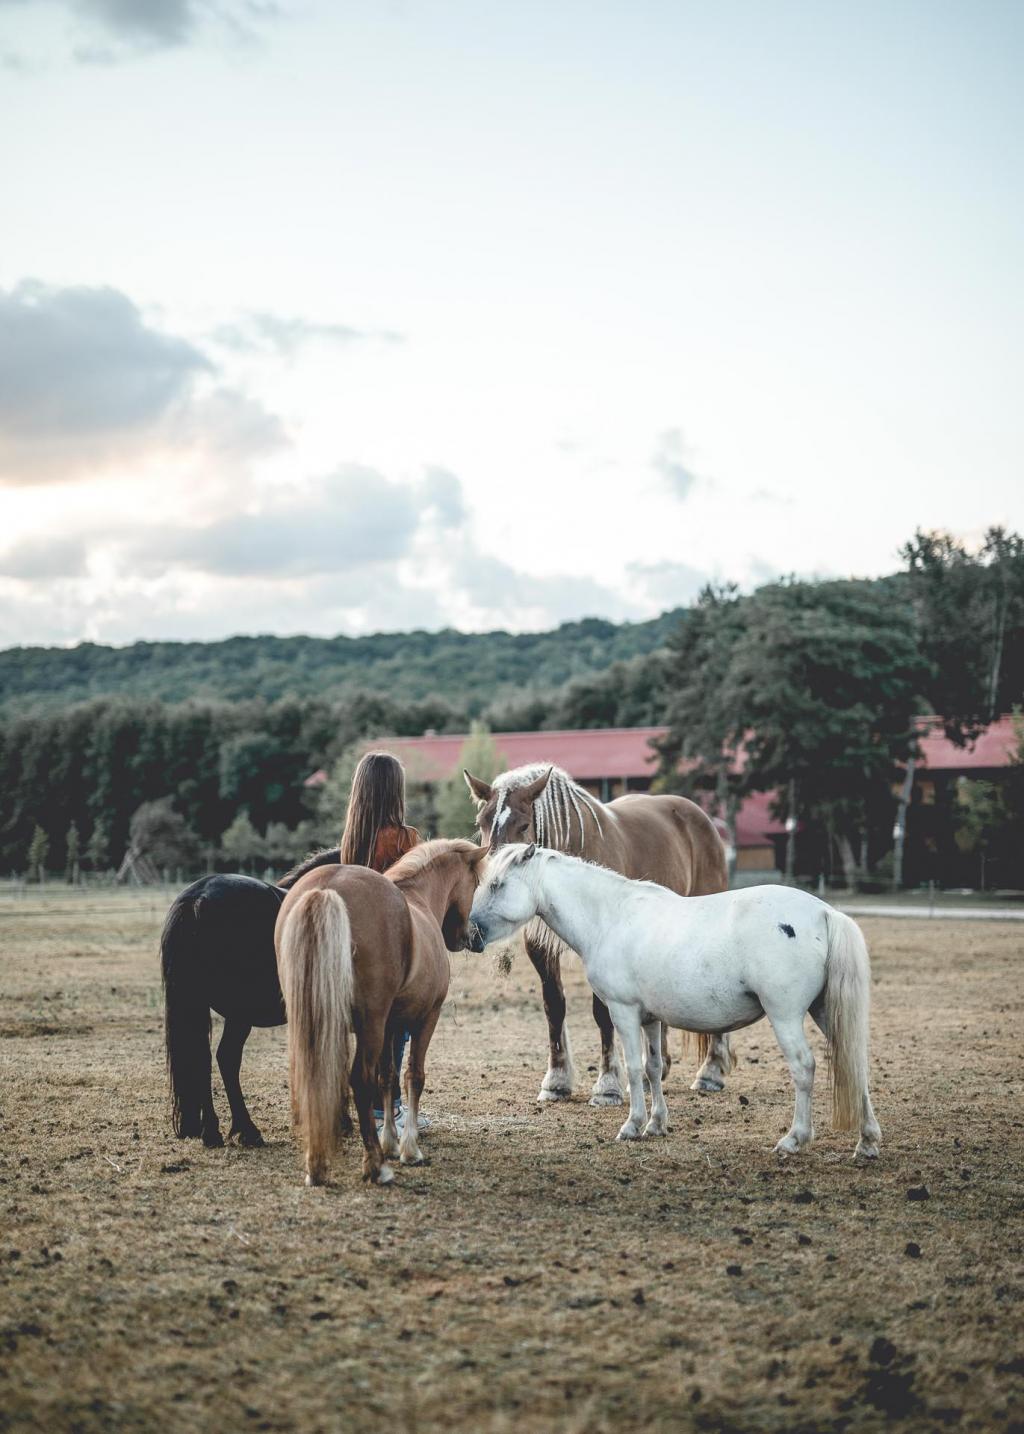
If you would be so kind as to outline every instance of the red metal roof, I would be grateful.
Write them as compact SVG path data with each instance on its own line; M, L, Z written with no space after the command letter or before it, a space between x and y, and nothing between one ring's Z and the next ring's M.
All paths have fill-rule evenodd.
M603 778L652 777L655 769L656 754L650 745L651 738L665 735L665 727L632 728L500 733L495 731L491 736L506 768L514 768L537 762L550 762L561 767L578 781L595 781ZM461 751L466 740L465 733L411 738L387 738L373 743L374 748L391 752L402 760L411 776L420 780L443 780L458 770Z
M1012 718L1008 716L1001 716L982 733L970 748L958 748L944 736L939 719L922 719L922 725L927 724L930 730L921 738L922 762L931 771L961 771L1002 768L1011 764L1017 747L1017 740Z
M773 836L783 834L784 825L771 815L770 808L777 795L776 791L750 794L742 803L736 816L736 848L758 847L767 845Z
M650 742L666 733L667 727L651 727L498 733L491 734L506 769L538 762L553 762L579 781L653 777L657 757ZM921 719L931 730L922 738L922 765L932 772L1001 768L1010 764L1017 745L1012 719L1004 716L991 725L970 748L960 749L945 738L936 718ZM367 745L398 755L413 780L442 781L457 772L466 734L447 734L409 738L383 738ZM769 812L776 793L755 793L744 801L737 815L737 845L741 847L762 846L785 829ZM325 771L313 772L304 785L315 788L327 780Z

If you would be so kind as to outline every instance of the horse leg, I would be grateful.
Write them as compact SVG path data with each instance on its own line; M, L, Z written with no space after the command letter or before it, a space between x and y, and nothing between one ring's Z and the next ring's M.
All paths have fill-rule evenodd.
M624 1075L616 1043L615 1028L607 1006L594 994L592 1004L593 1014L601 1034L601 1050L599 1074L592 1091L590 1104L594 1106L622 1105L624 1097Z
M395 1102L397 1095L394 1056L394 1034L390 1026L386 1027L380 1062L380 1085L383 1121L380 1137L381 1150L386 1158L393 1158L399 1155L399 1145L395 1114Z
M358 1037L351 1082L364 1149L363 1177L374 1183L387 1184L394 1180L393 1171L385 1162L377 1131L374 1107L379 1091L379 1067L384 1036L383 1023L379 1021L374 1024L367 1021Z
M201 1135L204 1146L211 1148L223 1148L224 1142L213 1100L212 1089L212 1076L209 1072L206 1077L206 1083L201 1105Z
M662 1044L665 1028L662 1022L656 1020L644 1026L648 1049L646 1064L646 1073L650 1086L652 1099L651 1116L643 1131L644 1137L663 1136L668 1134L668 1112L662 1086L662 1073L663 1069Z
M669 1028L666 1023L660 1022L661 1077L664 1084L672 1065L669 1041ZM649 1077L646 1073L646 1063L645 1065L645 1095L651 1092ZM645 1063L649 1056L649 1049L648 1054L645 1058ZM647 1038L645 1033L645 1044Z
M259 1130L252 1120L245 1103L240 1084L240 1071L243 1049L252 1029L251 1025L240 1020L227 1018L216 1053L217 1062L231 1110L232 1120L228 1140L237 1135L242 1147L262 1147L265 1143Z
M413 1034L405 1078L406 1112L401 1141L401 1164L422 1164L423 1156L418 1144L418 1109L425 1082L425 1056L440 1014L440 1007L427 1017L421 1028Z
M796 1153L813 1139L812 1099L815 1069L815 1058L806 1037L801 1014L773 1015L766 1005L766 1012L789 1068L795 1088L795 1109L792 1128L774 1147L778 1154Z
M728 1033L718 1033L706 1035L701 1033L697 1036L698 1054L704 1054L704 1059L689 1089L704 1094L720 1093L724 1087L725 1076L733 1069L734 1062Z
M566 1100L571 1098L575 1078L568 1032L565 1018L566 1004L561 979L559 958L555 956L549 960L547 953L527 940L528 955L541 981L544 1006L549 1032L549 1065L540 1087L538 1102Z
M199 1081L199 1130L195 1133L200 1135L204 1146L211 1148L223 1147L224 1141L220 1128L212 1091L212 1074L209 1047L209 1037L207 1037L207 1044L202 1071Z
M881 1132L880 1127L874 1112L868 1089L865 1083L861 1098L861 1126L860 1137L855 1150L855 1157L874 1158L878 1157ZM823 998L819 998L810 1008L810 1014L828 1041L829 1033L826 1022Z
M617 1002L609 1006L610 1015L623 1046L629 1083L630 1101L630 1114L616 1135L618 1140L637 1139L641 1136L647 1117L643 1085L644 1069L644 1040L638 1007Z

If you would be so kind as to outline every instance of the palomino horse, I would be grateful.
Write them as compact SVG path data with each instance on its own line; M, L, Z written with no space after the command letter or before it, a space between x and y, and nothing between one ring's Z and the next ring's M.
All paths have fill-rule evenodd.
M650 879L685 897L725 891L729 881L724 847L710 819L698 805L682 797L628 794L603 805L558 767L543 764L523 767L501 774L490 785L465 772L464 777L478 805L477 823L481 841L493 854L507 843L533 842L593 861L627 877ZM540 979L549 1032L549 1066L541 1085L538 1101L570 1099L575 1079L560 969L563 946L539 920L526 930L526 949ZM590 1100L591 1105L622 1104L624 1084L609 1011L595 992L592 1011L601 1033L600 1069ZM691 1088L706 1093L721 1091L733 1061L727 1035L702 1033L697 1038L698 1053L704 1059ZM667 1071L667 1038L663 1043Z
M651 882L635 882L578 859L520 844L506 848L492 861L472 906L473 949L506 937L538 915L582 958L588 981L606 1003L626 1054L631 1100L629 1116L617 1135L620 1140L667 1134L668 1114L662 1088L661 1022L697 1031L729 1031L768 1017L794 1080L796 1098L793 1125L774 1148L781 1154L794 1154L813 1139L812 1102L815 1061L803 1028L808 1010L827 1038L833 1082L833 1124L837 1130L860 1129L857 1156L877 1157L881 1135L868 1092L869 957L857 924L805 891L766 885L686 900ZM645 1035L652 1108L648 1121L643 1087Z
M449 950L465 949L468 916L485 852L473 843L458 840L421 843L382 875L362 866L320 866L297 881L283 902L275 933L279 976L288 1018L289 1077L294 1121L305 1151L307 1185L324 1184L351 1085L364 1147L364 1177L383 1185L395 1177L384 1159L398 1154L404 1164L419 1164L418 1105L424 1082L424 1059L449 986ZM373 1110L381 1091L393 1090L392 1052L395 1036L406 1029L412 1036L406 1079L407 1112L399 1143L391 1099L384 1100L383 1142L378 1136ZM351 1057L350 1038L355 1036L355 1055Z
M216 1056L232 1115L229 1136L244 1146L261 1147L264 1141L247 1108L240 1085L241 1055L252 1028L284 1025L286 1017L276 966L274 928L286 891L311 868L339 862L339 848L318 852L283 877L277 887L244 875L211 875L196 881L177 896L168 911L161 938L161 963L165 997L165 1041L174 1133L180 1136L201 1138L208 1147L224 1145L212 1094L211 1008L225 1019Z

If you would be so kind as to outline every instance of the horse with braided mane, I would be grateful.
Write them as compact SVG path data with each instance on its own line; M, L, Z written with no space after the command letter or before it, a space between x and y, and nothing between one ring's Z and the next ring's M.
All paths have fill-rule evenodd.
M559 767L544 762L509 770L487 783L464 771L465 780L477 804L477 827L481 844L494 853L507 844L532 842L606 867L624 876L653 881L682 896L709 895L726 890L728 882L725 848L711 820L698 805L684 797L633 793L603 804ZM526 926L526 951L540 978L549 1032L549 1063L537 1100L569 1100L576 1080L565 1014L566 1006L560 968L561 957L570 949L538 918ZM615 1042L614 1026L605 1004L595 993L592 1010L601 1035L600 1068L589 1100L593 1106L622 1104L625 1093L625 1079ZM706 1093L721 1091L732 1061L728 1035L700 1033L695 1037L702 1063L691 1088Z

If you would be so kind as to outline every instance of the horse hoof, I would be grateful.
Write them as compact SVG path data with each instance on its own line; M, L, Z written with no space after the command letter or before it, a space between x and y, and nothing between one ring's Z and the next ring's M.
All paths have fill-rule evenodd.
M594 1107L615 1106L623 1105L624 1101L622 1093L603 1091L601 1092L596 1092L590 1097L589 1104Z
M799 1153L801 1146L794 1140L788 1136L780 1140L774 1148L774 1153L780 1156L787 1156Z
M620 1129L616 1136L616 1141L637 1140L641 1138L641 1131L627 1122Z
M650 1124L643 1130L643 1138L667 1137L669 1131L664 1127L652 1128Z
M693 1091L702 1094L716 1094L724 1091L724 1082L707 1076L699 1076L694 1081L689 1088Z
M871 1143L866 1143L863 1140L859 1141L854 1154L854 1159L877 1159L880 1153L878 1145Z
M393 1170L386 1164L382 1164L374 1179L374 1184L387 1185L393 1182L395 1178Z
M254 1126L243 1129L230 1131L230 1136L237 1136L239 1145L245 1148L261 1148L265 1146L265 1142L258 1128Z
M402 1154L400 1157L401 1164L408 1166L417 1166L425 1164L424 1156L418 1151L413 1154Z
M220 1130L211 1132L204 1132L202 1138L204 1146L211 1149L223 1147L225 1142Z
M572 1094L571 1090L561 1089L550 1089L542 1088L539 1093L537 1099L537 1103L554 1102L562 1102L571 1100Z

